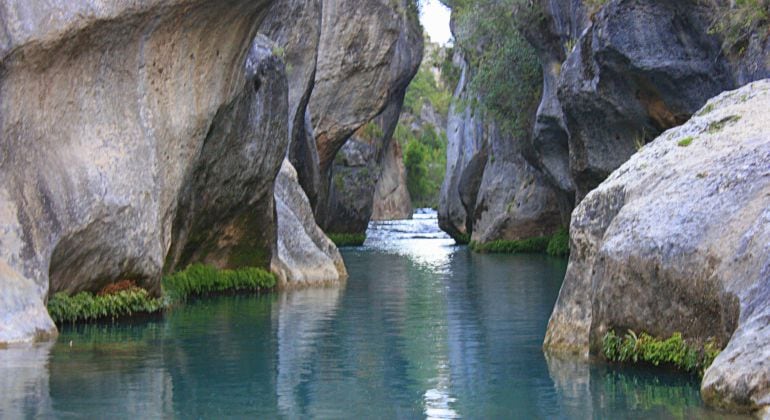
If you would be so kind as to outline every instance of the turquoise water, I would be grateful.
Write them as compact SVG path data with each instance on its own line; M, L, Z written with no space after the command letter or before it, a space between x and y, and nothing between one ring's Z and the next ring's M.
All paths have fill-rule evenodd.
M620 368L546 359L540 349L545 329L566 268L566 260L537 256L475 255L438 232L433 215L421 215L416 221L373 224L365 247L343 250L351 277L344 287L303 290L257 296L223 297L180 306L161 319L137 322L131 325L95 325L64 329L56 343L0 350L0 418L32 417L85 418L276 418L692 418L719 417L703 408L695 378L668 372Z

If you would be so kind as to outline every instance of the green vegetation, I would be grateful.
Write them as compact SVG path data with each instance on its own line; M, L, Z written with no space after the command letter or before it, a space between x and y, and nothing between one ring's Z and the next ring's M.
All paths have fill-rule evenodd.
M732 115L734 116L729 116L722 119L718 121L710 123L707 130L710 134L714 134L719 132L728 125L735 122L740 121L741 117L737 115Z
M471 241L469 245L473 251L481 253L545 253L552 256L564 257L569 255L569 231L565 228L560 228L556 233L550 236L535 237L521 240L499 240L486 243L480 243L476 241Z
M547 254L553 256L559 256L561 257L568 256L570 252L570 243L569 232L567 228L561 227L550 239L546 251Z
M470 246L473 251L484 253L543 253L547 250L550 237L536 237L520 240L499 240L486 243L480 243L476 241L471 241Z
M432 68L435 66L428 62L426 66L421 66L419 70L408 86L404 101L403 110L419 116L423 104L427 103L433 106L437 113L443 116L447 116L452 97L452 93L441 85L434 75Z
M678 142L677 145L680 147L686 147L690 145L692 143L694 139L692 136L688 136Z
M472 70L468 86L468 97L471 105L496 121L504 132L516 137L522 137L528 134L540 96L542 81L542 70L535 50L521 34L540 23L543 15L538 2L531 2L523 0L456 0L451 2L460 32L456 44L462 51Z
M443 132L439 134L429 125L425 125L421 130L414 132L400 123L396 129L395 137L402 144L404 164L406 170L407 186L414 207L426 207L437 208L439 199L441 185L445 176L446 164L447 138Z
M662 364L672 366L684 371L692 373L697 373L702 376L704 372L712 363L720 351L713 341L708 341L702 346L689 345L682 337L681 333L674 333L669 339L661 339L653 337L644 332L638 336L631 330L623 337L618 336L614 331L610 330L604 335L602 343L602 353L606 360L620 362L647 363L657 366Z
M50 315L56 324L94 321L101 319L113 319L136 314L160 312L172 304L184 301L190 297L230 291L237 291L269 289L275 286L276 280L274 275L262 269L256 268L245 268L234 270L221 270L201 264L192 264L182 271L164 277L162 283L164 296L160 298L153 297L144 289L137 287L133 281L123 281L107 286L98 293L84 292L71 296L65 293L58 293L51 297L47 306Z
M172 301L183 301L190 297L233 291L255 291L273 288L276 283L276 277L271 273L263 269L250 267L233 270L227 269L221 270L214 267L196 263L179 272L164 277L162 282L164 291Z
M162 310L165 306L162 299L151 297L146 290L139 288L126 289L112 294L98 295L88 292L83 292L70 296L65 293L57 293L48 300L48 312L56 324L94 321L100 319L110 319L142 313L153 313Z
M366 233L327 233L327 236L334 242L336 246L340 247L347 246L362 246L366 239Z
M462 245L469 244L470 242L470 235L466 233L458 235L454 238L456 243L457 244Z
M728 53L743 55L748 47L750 39L754 34L759 35L761 40L767 39L770 34L770 0L736 0L730 5L721 6L721 10L716 16L711 29L712 33L719 33L723 39L723 50Z

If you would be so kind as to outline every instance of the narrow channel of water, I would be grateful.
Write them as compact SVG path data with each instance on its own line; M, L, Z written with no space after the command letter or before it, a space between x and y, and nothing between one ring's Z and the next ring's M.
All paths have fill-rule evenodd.
M345 287L302 290L258 296L226 297L200 301L177 308L160 320L139 322L132 325L101 325L66 328L56 343L0 350L0 418L32 417L143 418L169 417L352 418L702 418L718 416L703 408L695 378L674 373L583 364L562 360L547 360L540 349L546 326L566 268L566 260L534 255L477 255L457 245L438 230L434 213L418 214L413 221L375 223L371 226L365 247L344 249L343 253L351 276Z

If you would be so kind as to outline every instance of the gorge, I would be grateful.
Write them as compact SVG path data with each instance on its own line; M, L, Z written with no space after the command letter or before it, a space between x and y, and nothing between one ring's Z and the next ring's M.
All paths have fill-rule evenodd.
M655 393L672 391L665 416L716 416L714 409L770 417L770 131L770 4L765 0L441 0L452 12L453 45L440 47L422 35L420 3L413 0L155 0L107 1L0 0L0 368L26 379L16 365L36 365L26 383L7 381L0 389L30 388L42 395L59 395L56 377L89 383L61 366L114 347L149 360L156 369L138 369L157 398L140 393L153 409L132 408L143 415L208 416L251 404L246 396L229 407L165 400L171 389L192 380L174 368L212 338L155 331L198 320L239 350L221 352L237 359L251 347L233 336L252 326L263 332L243 336L275 347L254 350L264 357L277 357L276 369L250 366L277 391L264 413L243 408L242 415L342 417L371 414L353 382L375 393L394 392L371 406L387 417L522 416L656 415L657 405L603 404L588 379L625 389L610 394L620 401L631 391L607 378L631 374L602 359L606 334L644 333L662 339L678 334L695 349L714 344L721 351L699 382L660 372L640 381ZM122 282L168 304L162 321L95 328L55 325L46 307L53 295L104 294ZM170 302L162 278L199 263L221 270L258 269L275 277L276 291L269 296L221 298L212 312ZM8 390L0 414L58 416L71 399L44 398L36 408L21 407L24 396ZM485 250L521 250L536 242L538 252L569 230L569 260L537 255L483 255ZM332 398L344 398L306 375L323 365L360 410L336 412ZM512 365L535 365L537 384L520 385ZM502 403L505 391L479 379L488 375L516 390L516 404ZM259 380L237 377L239 386L273 392ZM181 350L152 356L155 342L170 342ZM75 412L96 414L95 390ZM365 246L338 249L339 237ZM370 337L362 320L376 324L379 334ZM110 364L109 358L95 363L96 377ZM529 403L527 394L560 404ZM476 384L492 395L488 398L473 393ZM370 350L360 334L381 347ZM363 359L336 359L347 352Z

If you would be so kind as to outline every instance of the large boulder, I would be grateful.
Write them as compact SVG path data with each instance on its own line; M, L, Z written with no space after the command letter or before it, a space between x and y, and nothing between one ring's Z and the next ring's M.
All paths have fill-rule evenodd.
M626 162L582 201L573 214L571 228L571 255L566 277L548 327L544 348L549 352L586 355L598 352L603 335L611 329L643 331L663 338L680 331L685 339L702 343L710 339L725 347L703 378L702 393L706 402L713 406L741 411L767 410L770 405L770 266L770 92L770 80L764 80L721 95L712 100L686 124L666 132Z
M274 254L272 270L278 277L280 286L289 287L304 285L316 285L326 283L338 283L348 275L340 253L332 241L327 238L315 221L309 201L299 184L296 172L288 160L284 160L276 182L275 194L277 218L277 250Z
M162 272L198 258L223 266L269 261L273 221L272 184L286 147L286 82L282 64L262 38L252 43L257 26L269 7L270 1L238 0L227 2L158 0L142 2L99 1L37 2L6 0L0 10L0 160L0 342L24 341L56 332L44 306L49 292L95 290L113 281L127 277L156 292Z

